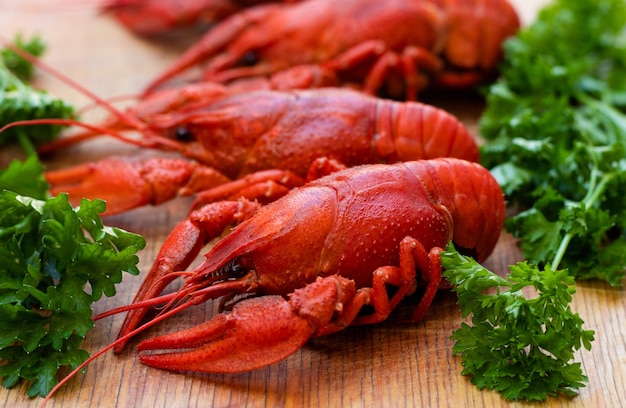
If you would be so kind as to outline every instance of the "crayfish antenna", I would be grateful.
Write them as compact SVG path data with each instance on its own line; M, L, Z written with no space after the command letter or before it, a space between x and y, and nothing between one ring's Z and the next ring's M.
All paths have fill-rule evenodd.
M92 136L84 136L87 138L98 136L104 134L111 136L121 141L143 147L150 147L159 146L164 149L168 148L175 151L181 150L179 144L169 139L153 135L148 141L144 140L128 137L121 133L114 130L99 126L90 124L73 119L61 119L49 118L47 119L33 119L13 122L6 125L0 129L0 133L14 127L23 126L46 125L77 126L95 132ZM48 143L38 150L38 153L43 154L51 152L57 148L75 144L71 139L69 142L64 142L62 138L56 141Z
M105 99L100 97L80 84L28 52L14 45L0 36L0 43L18 55L71 87L89 98L97 105L108 111L115 117L119 119L118 123L123 123L127 124L129 129L140 131L146 131L146 124L137 118L118 109ZM61 147L65 147L102 134L106 134L111 135L125 142L130 143L144 147L153 147L158 145L161 148L168 148L174 150L180 150L180 146L165 138L158 137L157 135L151 135L152 142L141 142L136 140L122 135L118 132L112 132L103 126L96 126L90 125L74 120L68 120L65 122L54 122L51 120L48 122L35 122L38 124L46 124L75 125L99 133L94 135L88 134L65 141L51 142L39 152L46 153ZM27 123L23 122L16 122L13 125L17 126L17 123L23 125ZM7 129L7 126L1 130Z
M190 307L203 302L208 299L212 299L234 291L240 291L249 285L247 282L231 281L233 282L225 282L220 285L202 289L200 284L193 284L183 287L180 291L160 296L140 302L136 302L130 305L122 306L100 314L94 317L94 320L99 320L103 318L127 311L150 307L156 305L166 303L166 305L161 312L156 317L122 336L118 337L116 340L99 350L78 366L59 382L53 388L43 401L41 408L45 407L46 404L56 392L72 378L93 361L108 351L120 345L127 343L129 339L149 328Z
M121 131L124 130L128 130L128 126L122 126L114 117L99 125L99 131L87 129L83 132L57 139L42 145L38 149L38 154L47 154L52 152L52 151L61 149L98 137L106 135L101 129L104 128ZM113 102L137 99L139 95L119 95L108 99L109 103ZM98 102L93 102L83 107L77 112L77 116L80 117L85 113L99 106ZM123 139L126 143L129 140Z
M37 149L37 152L42 155L45 155L57 150L66 148L84 141L105 135L105 134L111 134L109 133L91 131L87 131L70 137L66 137L60 138L44 144ZM77 125L75 122L71 125ZM125 143L128 140L124 139Z
M117 109L104 99L98 96L80 84L28 52L14 45L0 37L0 42L4 43L4 46L41 69L60 80L94 101L94 102L110 112L121 120L131 124L138 129L142 129L145 125L131 116L127 115L122 111Z
M168 302L168 304L180 297L180 294L176 293L170 293L172 294L163 295L153 298L144 300L127 305L117 307L106 311L94 316L93 320L96 321L121 313L138 309L146 308L163 304L164 302ZM129 333L123 337L126 337Z

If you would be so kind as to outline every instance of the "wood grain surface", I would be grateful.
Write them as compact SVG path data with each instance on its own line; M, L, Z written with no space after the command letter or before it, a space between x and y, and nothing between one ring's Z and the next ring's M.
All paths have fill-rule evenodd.
M371 327L353 327L339 333L309 341L304 348L279 363L252 372L234 375L215 375L167 372L143 366L136 357L136 340L121 355L106 353L68 383L49 403L48 407L257 407L261 406L362 407L468 407L491 406L606 407L626 406L626 295L623 288L612 288L601 282L578 283L573 307L597 334L592 350L576 353L590 381L577 398L551 399L541 404L506 403L497 393L477 390L461 373L460 360L452 356L450 333L460 325L461 319L453 294L440 291L425 321L419 324L399 324L400 316L415 305L415 299L407 299L399 310L386 322ZM182 49L181 44L146 41L133 36L106 16L97 14L93 1L0 0L0 35L8 39L16 33L41 34L50 47L44 60L103 98L136 93L172 61ZM155 208L144 208L106 219L106 224L118 226L145 236L150 244L140 254L142 271L147 271L160 245L173 225L185 216L190 200L180 199ZM100 140L61 152L45 162L51 169L112 154L148 154L110 140ZM483 101L475 96L462 96L454 99L439 98L433 101L457 114L475 133L477 120L483 107ZM215 313L215 304L207 304L149 330L141 338L193 325L206 320ZM84 347L92 353L112 341L124 317L118 316L99 321L86 340ZM520 259L515 241L504 232L495 252L485 264L494 271L504 272L507 265ZM89 104L89 99L44 72L39 72L36 84L79 106ZM100 300L93 308L96 313L131 302L142 278L128 275L114 298ZM0 405L7 407L35 407L42 399L28 400L24 385L10 390L0 389ZM547 0L514 0L525 24L532 21L538 8ZM4 147L0 154L0 164L4 165L19 152ZM85 120L97 120L103 113L95 110L86 113Z

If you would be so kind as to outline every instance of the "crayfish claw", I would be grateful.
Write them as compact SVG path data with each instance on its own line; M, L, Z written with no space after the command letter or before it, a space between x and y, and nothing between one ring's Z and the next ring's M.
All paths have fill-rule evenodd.
M143 363L157 368L180 371L185 370L214 373L235 373L260 368L278 361L290 355L302 347L310 337L333 332L346 326L337 322L337 318L346 314L343 307L345 304L352 305L355 294L355 286L353 281L337 275L332 275L318 280L294 291L287 300L277 295L248 298L234 304L231 314L221 313L210 321L193 328L143 341L139 344L140 358ZM172 352L162 353L158 350L177 350ZM350 319L348 325L356 313L349 313ZM348 307L354 312L359 309Z
M208 322L193 328L143 341L139 344L140 358L143 363L156 368L180 371L194 371L214 373L230 373L241 372L263 367L278 361L298 350L312 336L314 330L306 320L297 315L290 304L280 296L267 296L257 298L247 299L235 305L231 314L220 314ZM175 349L181 351L162 353L157 350Z

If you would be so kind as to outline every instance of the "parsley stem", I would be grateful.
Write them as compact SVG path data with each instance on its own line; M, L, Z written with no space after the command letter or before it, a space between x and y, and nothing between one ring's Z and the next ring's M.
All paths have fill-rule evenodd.
M589 179L589 187L586 195L580 203L583 204L585 211L589 209L595 202L599 200L607 185L616 174L612 172L604 174L598 183L598 175L601 173L599 169L599 157L594 153L592 140L604 138L603 133L611 135L615 141L619 140L624 137L624 129L626 129L626 120L621 112L609 105L595 99L589 95L584 93L578 93L576 98L600 116L604 116L614 127L606 126L602 132L596 125L592 123L582 114L576 116L577 127L580 131L580 135L587 140L589 146L588 151L591 156L592 167ZM564 256L568 246L575 234L570 231L563 236L551 265L556 270ZM586 138L588 133L596 134L595 138Z
M616 174L612 172L604 174L597 186L592 193L586 197L583 201L586 209L590 208L600 197L604 191L607 185Z
M595 187L590 188L587 195L581 202L584 206L586 211L588 209L598 200L608 184L616 173L610 173L604 174L597 185L595 185L595 181L597 178L597 169L593 167L590 184ZM570 242L574 235L574 234L570 232L565 234L561 241L551 265L553 270L557 270L560 263L564 256Z
M560 263L564 256L568 246L570 242L574 235L568 232L562 239L560 243L559 247L551 264L551 268L557 270Z

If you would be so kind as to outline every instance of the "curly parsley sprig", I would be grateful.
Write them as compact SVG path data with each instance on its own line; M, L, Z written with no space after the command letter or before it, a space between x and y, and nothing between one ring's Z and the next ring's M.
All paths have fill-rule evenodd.
M116 292L115 285L121 282L123 273L138 274L136 252L145 246L144 238L117 228L104 226L99 216L105 209L105 202L84 200L77 209L71 206L66 195L48 198L47 185L43 180L42 167L35 156L31 156L24 162L14 161L8 169L0 172L0 362L0 376L5 387L10 388L22 380L29 382L28 395L32 397L37 395L46 396L58 381L57 374L63 365L74 369L90 355L80 347L84 338L94 325L91 305L104 295L113 296ZM21 184L12 183L15 178L35 181Z
M504 278L486 269L471 258L463 256L450 244L441 254L441 260L445 269L444 276L454 287L463 317L471 316L472 325L463 322L461 327L453 332L452 338L455 342L453 353L462 356L464 369L461 374L471 375L471 380L479 389L487 388L501 392L506 399L517 400L542 400L561 393L573 397L588 379L583 374L579 363L573 362L574 352L584 346L588 351L594 338L594 331L582 329L583 321L577 313L573 313L569 306L575 291L574 278L565 270L556 270L548 265L542 270L523 262L510 267L510 274ZM537 296L525 295L531 289Z

